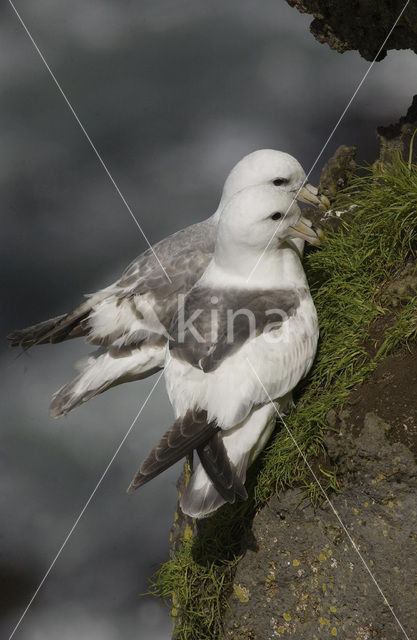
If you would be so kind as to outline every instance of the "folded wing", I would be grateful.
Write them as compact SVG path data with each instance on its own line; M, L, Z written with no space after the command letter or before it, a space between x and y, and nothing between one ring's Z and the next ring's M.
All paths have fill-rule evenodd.
M207 422L207 414L204 410L196 412L189 410L185 416L177 419L146 458L128 488L128 492L132 492L145 484L187 455L196 450L204 469L222 500L231 503L235 502L236 498L247 499L247 493L243 483L229 459L217 426L214 422Z

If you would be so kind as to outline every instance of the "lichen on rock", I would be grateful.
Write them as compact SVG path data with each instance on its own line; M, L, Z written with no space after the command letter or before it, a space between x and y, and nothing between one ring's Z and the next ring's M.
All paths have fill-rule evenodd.
M374 638L389 640L402 637L397 623L352 544L357 547L388 601L410 632L417 627L417 614L414 590L397 588L405 581L411 585L417 562L417 467L411 451L401 443L388 443L389 425L372 412L363 417L362 431L358 437L353 436L348 417L344 416L344 426L325 438L330 457L338 464L343 479L340 494L330 497L337 516L326 501L319 509L309 505L300 506L300 493L295 489L286 490L276 497L254 518L253 531L258 544L258 551L248 551L238 566L234 580L251 594L250 601L243 601L231 596L225 614L223 640L237 640L248 636L256 640L293 636L300 640L321 639L333 636L341 638ZM268 573L273 565L276 587L272 596L267 587Z

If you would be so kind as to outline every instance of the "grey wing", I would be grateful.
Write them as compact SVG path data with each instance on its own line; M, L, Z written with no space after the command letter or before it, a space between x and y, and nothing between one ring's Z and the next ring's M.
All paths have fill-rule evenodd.
M210 220L191 226L158 243L155 247L159 259L162 263L169 279L162 270L154 255L148 250L129 266L117 284L121 291L117 294L119 299L126 297L132 298L134 304L140 303L140 296L148 294L162 325L168 330L174 313L178 306L178 295L187 293L204 272L213 254L215 238L215 226Z
M212 255L214 247L216 228L214 223L210 219L203 222L192 225L171 235L156 244L153 252L150 248L130 263L115 286L128 293L141 293L163 289L172 282L172 288L177 289L181 282L182 274L190 267L195 268L199 273L194 281L196 281L204 271L208 263L207 257ZM161 268L161 263L165 270L167 276Z
M58 390L53 398L51 409L55 417L60 417L97 395L118 384L145 378L160 369L164 364L166 342L168 337L167 329L177 306L178 294L191 288L210 259L214 241L214 231L211 225L208 229L206 222L173 235L157 245L158 254L171 274L171 282L168 281L151 250L146 252L130 265L119 281L90 297L83 308L77 310L76 320L86 336L89 343L101 347L100 351L89 357L83 365L81 373ZM70 316L66 321L71 338L74 333ZM61 336L62 321L58 328Z
M170 279L166 276L152 252L148 250L131 263L117 282L109 290L110 295L91 313L89 342L101 346L112 346L118 350L140 345L143 341L158 339L163 335L166 339L172 318L178 307L179 295L188 292L202 274L210 261L214 247L215 227L211 222L207 221L192 226L175 234L155 245L155 250Z
M119 306L125 299L130 307L132 323L140 314L139 295L147 293L158 307L157 311L161 316L164 324L168 326L175 309L176 293L188 290L200 276L210 260L214 247L216 224L209 219L203 222L192 225L164 239L155 245L154 250L159 260L170 275L171 283L166 277L153 251L150 248L129 264L119 280L107 287L89 296L88 299L71 312L10 333L8 337L11 346L21 346L27 349L38 344L59 342L81 336L88 336L87 340L96 345L109 345L126 333L126 326L118 327L116 322L111 323L111 329L100 331L98 335L94 335L94 324L90 321L99 313L108 311L108 305ZM134 336L132 343L137 343L146 338L150 332L149 328Z
M217 433L218 428L214 422L208 422L206 411L195 411L189 410L186 415L177 419L168 431L164 434L159 443L155 446L141 465L129 487L127 492L132 492L152 479L200 446L206 443L211 437Z
M225 290L219 291L195 287L186 298L183 315L176 314L170 329L170 350L172 356L184 360L206 372L215 370L223 360L239 350L246 341L259 335L269 327L276 330L290 317L296 313L302 296L302 291L288 289L259 291ZM179 325L182 317L186 320L192 317L197 310L202 310L193 324L193 331ZM213 328L213 321L217 323Z

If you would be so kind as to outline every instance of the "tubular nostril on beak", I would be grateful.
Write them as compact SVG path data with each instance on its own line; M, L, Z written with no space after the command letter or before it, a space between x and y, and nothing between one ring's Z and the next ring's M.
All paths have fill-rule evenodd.
M296 193L297 200L307 204L312 205L315 207L319 207L321 201L317 194L318 194L318 189L311 184L307 183L300 189Z

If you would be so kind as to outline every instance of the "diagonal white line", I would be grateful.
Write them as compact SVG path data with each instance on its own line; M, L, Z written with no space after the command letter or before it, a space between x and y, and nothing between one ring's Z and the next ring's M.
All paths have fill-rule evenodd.
M297 449L299 453L302 457L319 488L348 538L353 548L356 552L377 588L382 597L384 602L388 607L395 620L403 633L406 640L410 640L410 639L401 623L387 599L373 574L360 551L346 527L342 521L336 509L330 500L320 481L308 461L305 455L300 448L291 431L288 427L282 415L279 411L261 380L257 372L248 358L246 358L248 363L271 403Z
M109 470L119 452L148 402L153 392L164 374L164 370L162 370L152 388L148 394L132 423L118 446L93 490L77 518L72 526L42 579L10 635L8 640L12 639L30 608L61 554L92 500Z
M374 58L357 86L355 90L330 133L307 174L305 181L307 181L340 124L349 109L360 89L365 81L394 30L406 9L410 1L411 0L406 0L406 1L401 11L383 42ZM269 241L261 255L258 259L248 276L247 281L249 281L253 274L280 228L292 205L290 205L281 219ZM296 200L302 188L301 185L293 199L293 203Z
M9 3L34 47L41 59L54 82L75 119L98 159L115 189L139 230L162 270L169 282L171 283L171 279L160 261L153 247L150 243L139 222L135 216L130 206L121 191L107 166L92 140L81 121L45 58L12 1L13 0L9 0Z

